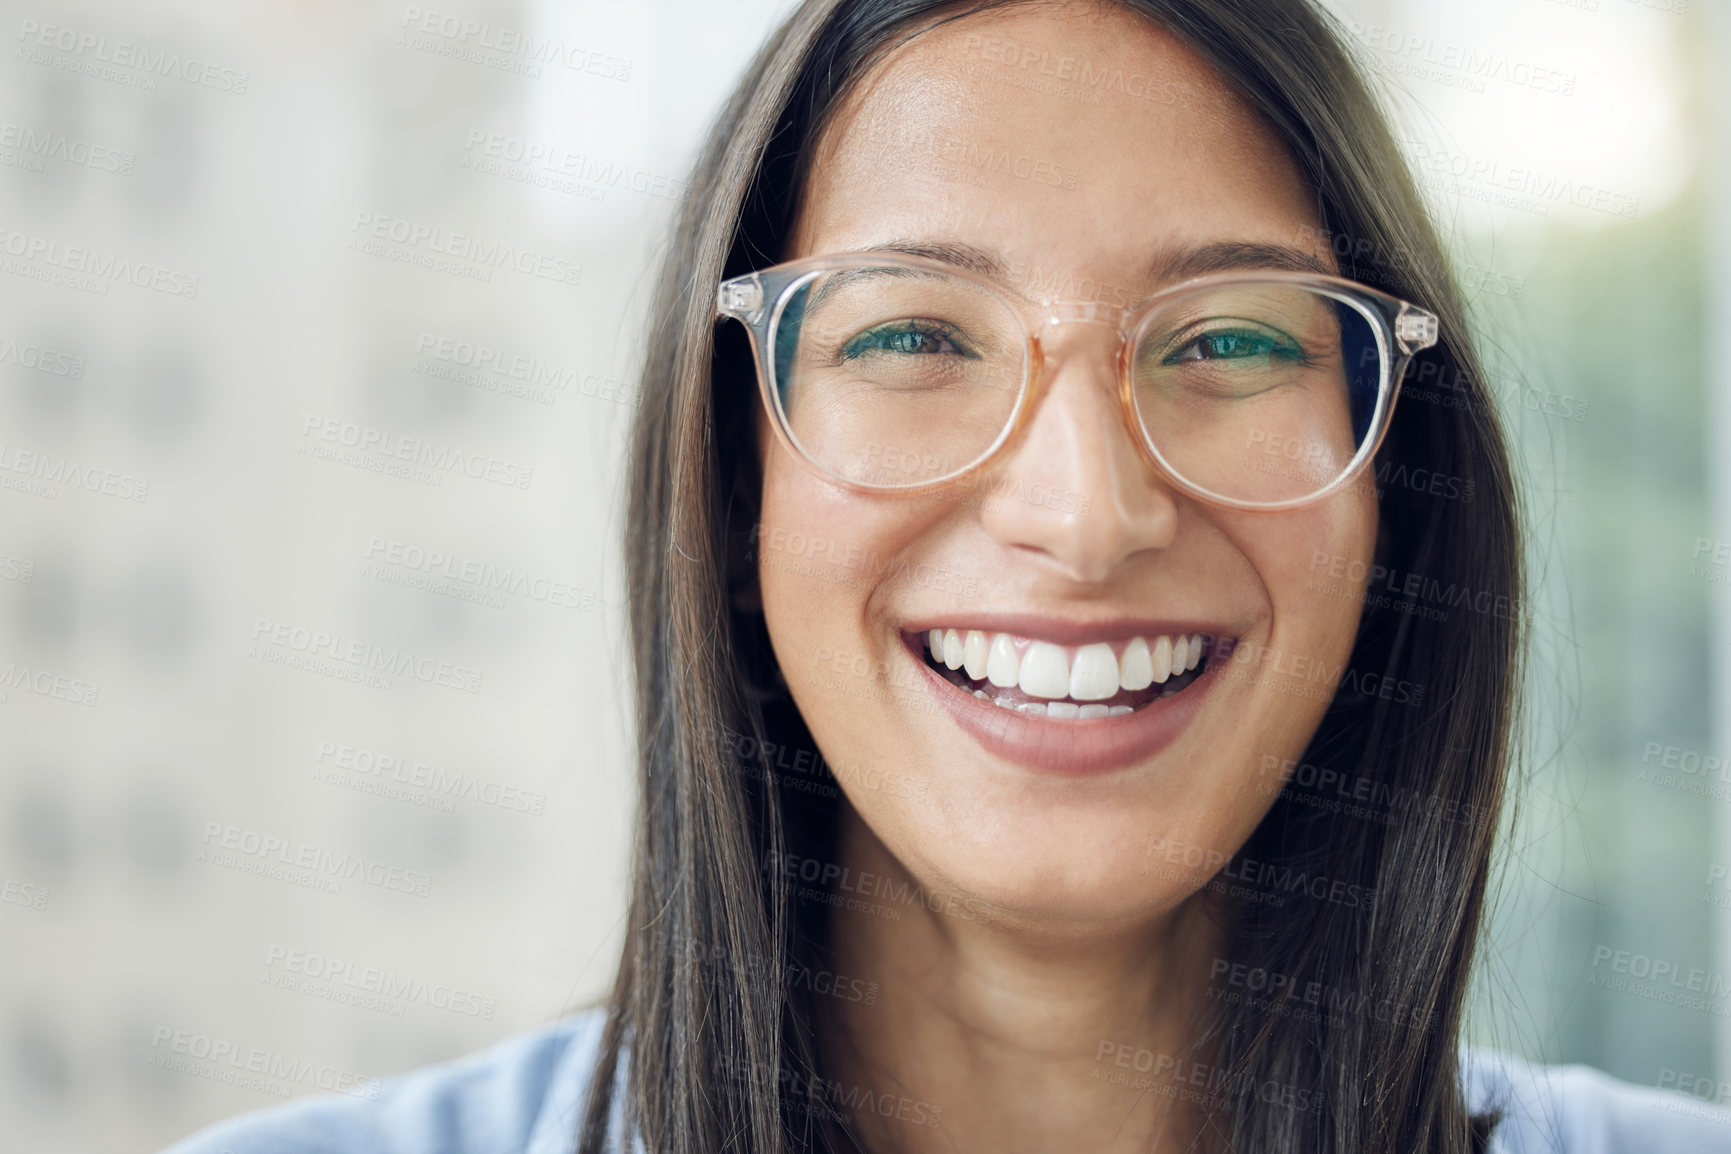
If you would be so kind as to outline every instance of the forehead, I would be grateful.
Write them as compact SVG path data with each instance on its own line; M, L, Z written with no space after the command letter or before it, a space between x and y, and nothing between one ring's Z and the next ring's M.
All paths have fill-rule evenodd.
M963 243L998 255L1011 267L1086 275L1142 291L1158 287L1148 269L1169 265L1172 254L1219 243L1285 246L1318 253L1331 268L1327 245L1318 245L1316 199L1278 139L1209 64L1160 26L1114 5L1033 4L968 15L928 30L893 51L867 73L838 107L817 144L786 259L898 243Z

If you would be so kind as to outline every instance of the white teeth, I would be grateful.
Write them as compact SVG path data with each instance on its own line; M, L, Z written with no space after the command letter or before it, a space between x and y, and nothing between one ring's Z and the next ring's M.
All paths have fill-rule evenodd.
M1019 681L1021 660L1015 650L1010 635L999 633L992 638L988 656L986 678L992 685L1002 688L1015 687Z
M1052 699L1062 698L1068 694L1070 686L1069 660L1063 648L1048 642L1035 641L1029 647L1022 659L1018 683L1019 688L1029 696Z
M1154 668L1146 639L1137 636L1127 646L1119 664L1119 679L1122 689L1129 691L1137 691L1147 688L1154 679Z
M952 670L960 668L963 663L963 641L954 629L945 632L943 636L943 648L942 659L945 665Z
M986 677L990 647L989 639L982 631L972 630L967 633L964 645L964 666L970 679L978 681Z
M1022 714L1028 715L1047 716L1048 705L1044 703L1024 703L1015 707L1016 711Z
M1071 702L1052 701L1046 707L1047 717L1065 719L1075 719L1079 717L1081 706Z
M1171 639L1163 634L1157 640L1151 650L1152 683L1164 683L1172 673L1173 665L1173 647Z
M1069 673L1068 684L1068 696L1077 701L1099 701L1114 696L1119 690L1119 667L1110 645L1103 643L1096 643L1081 647L1076 654Z
M1024 640L1005 633L989 634L979 630L931 629L924 635L934 661L952 670L965 669L968 679L1000 688L1018 688L1026 695L1058 703L1056 710L1047 710L1043 703L1016 703L975 688L974 695L1004 708L1032 714L1036 705L1043 716L1094 718L1132 713L1132 707L1094 705L1115 696L1119 691L1138 692L1199 668L1204 646L1203 634L1159 635L1151 642L1145 637L1130 638L1121 655L1114 655L1112 645L1102 642L1084 645L1073 651L1049 642Z

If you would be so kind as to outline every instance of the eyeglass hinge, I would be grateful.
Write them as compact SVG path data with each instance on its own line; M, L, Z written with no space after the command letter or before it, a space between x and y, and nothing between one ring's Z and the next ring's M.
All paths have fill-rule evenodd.
M717 303L718 311L726 315L735 316L755 324L762 312L764 295L762 285L756 274L723 283L719 286Z
M1439 320L1433 313L1406 304L1395 320L1394 332L1404 351L1410 354L1435 344L1439 336Z

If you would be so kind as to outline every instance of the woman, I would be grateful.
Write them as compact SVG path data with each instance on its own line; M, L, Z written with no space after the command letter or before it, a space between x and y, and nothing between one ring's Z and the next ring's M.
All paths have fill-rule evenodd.
M182 1149L611 1149L632 1138L651 1151L903 1150L1376 1151L1731 1149L1724 1123L1586 1071L1553 1072L1457 1048L1515 710L1521 577L1513 484L1455 288L1389 132L1329 23L1304 0L1122 0L1116 3L811 0L769 41L720 119L699 162L661 282L633 451L628 543L643 795L627 949L607 1008L388 1085L376 1101L313 1101L213 1131ZM1474 395L1461 407L1394 405L1408 361ZM1419 470L1457 482L1452 492L1403 480ZM1319 794L1314 770L1350 787Z

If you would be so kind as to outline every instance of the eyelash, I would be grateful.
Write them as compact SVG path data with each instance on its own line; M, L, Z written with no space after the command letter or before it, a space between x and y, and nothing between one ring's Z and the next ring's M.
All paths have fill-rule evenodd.
M912 336L927 338L937 338L949 343L955 355L976 359L978 354L966 347L952 326L924 318L910 318L877 326L848 340L840 349L840 358L844 360L852 359L871 351L899 351L877 345L861 348L862 343L879 339Z
M1161 360L1164 364L1173 364L1191 361L1217 361L1243 359L1236 357L1224 356L1210 357L1181 355L1207 341L1225 339L1247 339L1266 342L1270 347L1267 351L1249 354L1253 356L1262 355L1277 355L1300 367L1307 367L1314 364L1315 358L1295 343L1244 330L1218 330L1199 334L1184 343Z

